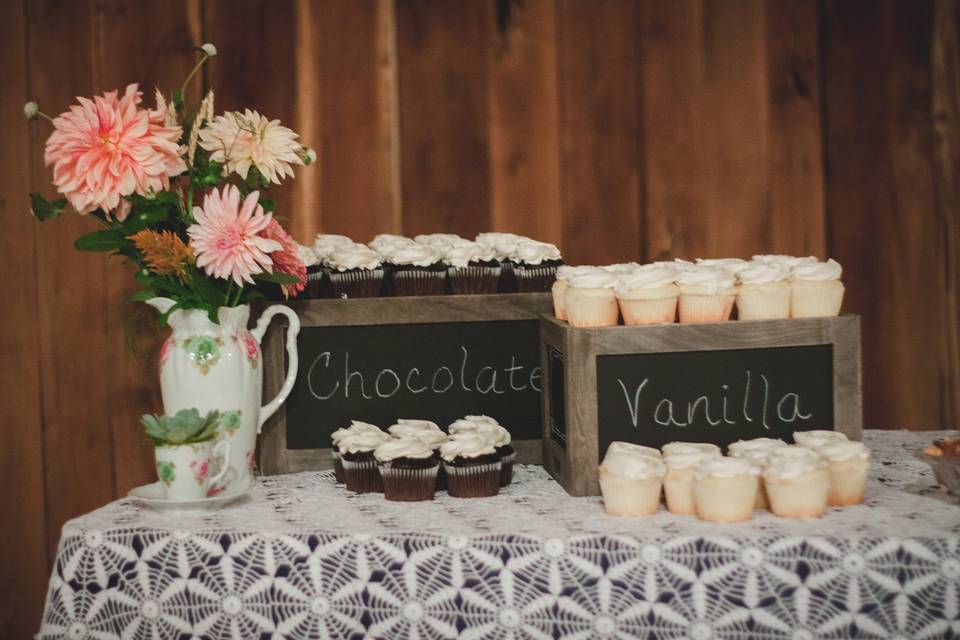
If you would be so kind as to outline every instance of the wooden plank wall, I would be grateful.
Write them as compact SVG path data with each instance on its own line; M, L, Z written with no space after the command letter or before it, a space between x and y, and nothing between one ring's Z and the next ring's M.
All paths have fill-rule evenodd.
M5 364L0 399L5 409L0 485L18 488L0 497L0 570L7 580L0 606L0 625L10 637L28 637L36 628L50 563L62 523L150 479L151 452L139 435L136 416L159 407L150 316L122 303L131 288L128 271L97 256L73 252L72 240L91 225L76 216L38 226L25 213L28 190L51 191L41 152L48 130L42 121L27 128L16 116L25 100L36 97L51 114L63 110L75 97L139 82L144 89L175 89L193 61L192 47L212 40L222 53L191 89L215 88L218 110L248 106L291 124L318 153L318 162L280 193L281 213L301 241L322 230L366 240L376 233L513 231L556 242L572 264L778 252L835 256L844 264L848 310L863 314L865 425L922 429L960 425L960 343L958 306L960 254L960 73L957 0L601 0L324 0L172 0L163 3L128 0L15 0L0 23L0 55L6 71L0 87L0 217L0 270L12 303L3 305L0 338Z

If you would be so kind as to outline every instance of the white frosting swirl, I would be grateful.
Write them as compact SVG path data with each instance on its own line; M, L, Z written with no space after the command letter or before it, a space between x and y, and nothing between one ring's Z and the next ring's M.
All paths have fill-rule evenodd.
M616 287L617 291L627 292L639 289L652 289L666 287L674 284L679 273L675 268L653 265L646 265L626 274L620 276Z
M668 455L664 455L664 459L669 469L685 469L697 467L699 464L708 459L721 457L719 450L714 451L710 450L703 450L699 451L689 451L681 453L676 453Z
M381 429L377 426L369 423L358 421L352 421L349 427L341 428L334 431L331 435L332 442L336 446L343 437L363 432L378 433L383 433Z
M616 452L624 452L658 458L662 455L659 450L654 448L627 442L619 441L614 441L608 446L607 455Z
M696 265L722 269L735 276L751 263L739 258L718 258L706 259L696 258Z
M372 451L385 442L391 440L391 435L379 430L376 432L359 432L350 434L340 439L337 445L341 452L350 453L354 453Z
M483 423L492 425L496 426L500 426L500 423L495 418L485 415L481 414L479 415L468 415L464 416L464 420L472 421L478 423Z
M371 270L379 268L383 262L379 253L362 244L352 244L338 247L325 259L326 265L339 272L355 269L364 269Z
M432 234L421 234L414 237L414 241L420 244L424 244L435 248L441 251L445 251L452 247L472 242L456 234L440 233Z
M869 459L869 451L863 443L854 441L836 441L821 445L816 449L819 454L826 459L832 462L839 462L854 459L866 460Z
M416 244L414 240L404 236L393 234L378 234L373 240L368 243L368 246L382 255L384 255L392 249L402 246L407 246L412 244Z
M729 456L739 457L744 454L752 451L786 447L787 443L780 439L762 438L756 438L747 440L739 440L729 445L728 448Z
M374 449L374 456L378 461L387 462L400 458L410 458L421 459L428 458L433 455L433 449L429 444L418 438L414 437L398 437L385 442Z
M471 458L495 453L495 446L492 440L481 433L471 432L451 435L445 443L441 445L440 450L441 457L448 462L460 457Z
M473 433L481 435L491 440L496 447L503 447L509 445L511 441L511 436L508 430L503 427L493 419L486 416L468 416L457 420L448 427L448 430L451 435L457 435L467 433Z
M319 258L313 248L302 244L298 244L298 251L297 253L298 257L305 267L309 267L317 265L319 261Z
M675 268L679 271L685 271L696 267L697 265L690 261L678 258L677 258L672 261L659 261L652 264L660 264L667 265L671 266Z
M400 419L397 423L387 428L388 432L397 437L415 437L425 442L432 447L436 448L446 440L446 435L435 423L425 420Z
M466 242L447 248L444 254L443 259L446 264L456 267L466 267L471 262L490 262L496 260L496 252L493 247L485 246L475 242L465 241Z
M826 461L815 451L802 447L789 446L773 451L770 455L763 473L764 479L792 479L807 473L826 468Z
M749 476L759 476L761 472L761 468L749 460L741 457L711 457L703 460L697 467L695 473L695 477L700 480L709 477L731 477L748 475Z
M752 256L752 261L764 263L774 263L779 264L785 267L789 270L802 264L818 262L815 256L799 257L784 255L762 254Z
M315 238L312 248L316 255L318 260L322 261L328 256L337 248L341 246L353 244L353 240L346 236L334 234L318 234Z
M663 460L657 457L624 449L614 449L611 445L600 467L601 471L626 478L641 480L652 478L662 478L666 472L666 465Z
M601 270L594 270L592 271L580 273L568 279L568 287L573 288L601 289L606 288L614 289L617 285L619 281L619 275Z
M753 262L747 264L747 266L738 272L737 278L741 284L761 284L788 280L790 273L786 266L775 263Z
M559 249L553 244L532 240L520 241L515 245L510 257L514 261L532 265L538 265L546 261L557 261L561 259L561 255Z
M713 294L729 290L735 288L735 277L728 272L720 268L695 266L679 272L677 279L677 284L681 286L694 286L706 288L709 293Z
M720 447L714 444L708 443L680 442L672 442L663 446L661 450L664 456L678 455L691 453L714 452L721 455Z
M408 265L424 267L430 266L435 264L441 260L441 255L438 250L430 246L412 243L405 245L393 247L387 251L386 257L389 262L399 265Z
M635 262L629 262L627 263L619 263L607 265L599 268L604 271L619 275L631 273L642 266Z
M523 236L510 233L486 232L477 235L475 241L479 244L493 248L497 259L500 260L508 260L515 250L518 244L532 240Z
M791 275L795 280L812 281L820 281L839 280L842 274L842 268L840 264L833 259L829 259L825 262L806 263L793 267L791 271Z
M796 444L810 448L814 448L832 442L847 441L848 439L846 435L840 432L831 430L811 430L809 431L798 431L793 433L793 437Z
M587 273L599 269L599 267L585 265L579 266L561 265L557 268L556 277L557 280L569 280L569 278L582 273Z

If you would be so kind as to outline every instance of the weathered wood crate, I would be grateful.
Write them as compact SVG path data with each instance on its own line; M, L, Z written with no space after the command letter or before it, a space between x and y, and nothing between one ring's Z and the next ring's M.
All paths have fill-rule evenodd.
M541 318L541 364L543 371L544 465L571 495L598 495L597 466L610 441L622 440L657 447L671 441L702 441L725 446L734 440L764 436L791 440L793 430L836 429L857 440L862 433L860 321L857 315L822 318L577 329L548 314Z
M288 400L264 426L259 445L259 468L268 474L331 468L330 433L356 419L386 427L399 418L429 419L443 426L466 414L488 414L498 419L512 434L520 463L540 463L542 422L540 393L539 316L553 308L550 293L520 293L510 294L315 300L295 301L288 305L300 316L301 330L298 340L299 374ZM285 328L275 324L268 332L263 344L265 371L265 397L272 397L284 382Z

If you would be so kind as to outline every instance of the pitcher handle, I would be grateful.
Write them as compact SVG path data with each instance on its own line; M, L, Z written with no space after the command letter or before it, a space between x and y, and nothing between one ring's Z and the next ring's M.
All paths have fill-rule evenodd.
M298 370L298 355L296 345L296 341L300 328L300 320L294 311L285 305L272 305L266 309L260 317L255 328L251 332L255 339L260 343L272 318L277 314L284 314L288 319L289 323L286 339L286 350L288 358L288 367L282 387L275 397L261 408L257 433L259 434L265 421L281 406L293 388Z

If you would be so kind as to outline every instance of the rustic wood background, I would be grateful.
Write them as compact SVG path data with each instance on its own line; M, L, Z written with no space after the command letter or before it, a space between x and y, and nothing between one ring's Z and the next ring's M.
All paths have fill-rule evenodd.
M37 628L50 564L63 522L121 495L150 478L151 450L140 434L138 415L159 408L151 317L122 302L131 288L130 272L116 261L73 251L71 241L91 224L77 216L41 225L27 215L27 191L52 192L41 154L49 128L42 122L27 126L20 115L23 102L34 97L52 114L65 109L75 98L139 81L144 88L179 86L201 42L213 41L221 52L201 81L217 89L218 109L252 106L296 128L320 156L279 198L292 230L301 241L322 230L367 239L376 233L515 231L557 243L570 263L781 252L835 257L845 266L846 309L863 315L865 426L925 429L960 425L958 270L960 263L960 74L957 0L595 0L340 0L320 2L285 0L16 0L6 3L0 26L0 60L3 64L0 129L0 276L7 292L0 318L3 361L0 475L0 570L4 578L0 622L8 637L26 637Z

